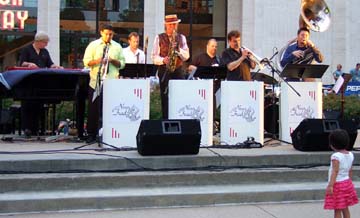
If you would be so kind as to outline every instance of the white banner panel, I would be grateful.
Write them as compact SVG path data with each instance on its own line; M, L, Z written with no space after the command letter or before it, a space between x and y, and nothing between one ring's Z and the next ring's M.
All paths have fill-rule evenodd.
M169 80L169 119L200 119L202 137L201 135L201 145L212 145L213 129L213 80Z
M310 118L322 118L322 82L288 82L300 95L300 97L286 84L283 81L281 84L280 107L280 136L281 140L288 142L292 142L290 134L292 133L303 119Z
M241 143L248 139L246 137L254 137L255 141L264 144L264 83L262 82L229 81L222 81L221 86L221 142L226 144L233 145L237 143Z
M104 81L103 90L103 139L104 145L109 144L118 147L136 147L136 136L142 119L149 119L150 91L150 79L108 79Z

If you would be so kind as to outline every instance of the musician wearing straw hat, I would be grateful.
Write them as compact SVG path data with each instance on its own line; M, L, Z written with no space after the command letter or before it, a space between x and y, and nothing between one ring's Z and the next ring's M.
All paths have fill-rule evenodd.
M185 36L177 32L178 24L182 21L178 19L176 14L171 15L166 15L164 23L165 27L165 32L160 34L155 37L152 51L151 56L153 63L158 66L158 75L160 83L160 89L162 109L162 114L164 119L168 118L168 83L170 79L185 79L185 73L182 68L183 62L189 59L189 50Z

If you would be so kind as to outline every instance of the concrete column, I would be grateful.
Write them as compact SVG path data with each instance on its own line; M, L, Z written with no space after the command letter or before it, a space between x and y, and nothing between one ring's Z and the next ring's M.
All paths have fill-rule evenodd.
M242 10L243 0L239 1L240 0L228 0L228 4L227 8L228 12L227 23L227 28L228 32L232 30L237 30L241 31L242 27Z
M149 39L148 49L147 52L147 63L152 63L151 58L151 53L153 46L154 39L157 34L164 32L164 28L165 6L165 0L158 0L154 1L144 1L144 39L147 35Z
M225 13L226 5L225 5L223 0L214 0L213 11L213 27L212 25L213 31L213 36L218 37L222 37L227 35L226 31L224 29L226 15ZM222 55L221 54L225 47L226 41L224 42L218 42L218 55Z
M255 8L256 2L256 0L242 0L241 12L242 16L240 21L242 24L240 31L241 32L242 44L243 45L253 50L254 50L255 46L255 32L256 24L255 26L256 19L255 14L256 6Z
M47 47L52 59L55 64L60 65L60 23L60 0L52 0L51 2L47 0L38 0L38 12L37 27L37 31L44 31L49 35L50 41Z

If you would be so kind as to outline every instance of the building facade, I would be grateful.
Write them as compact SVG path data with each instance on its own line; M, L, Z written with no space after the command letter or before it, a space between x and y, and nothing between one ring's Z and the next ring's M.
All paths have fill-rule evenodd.
M116 35L114 39L126 46L128 34L133 31L138 32L142 43L146 35L149 39L148 51L151 51L154 37L165 30L163 22L165 14L176 13L182 21L179 26L179 32L186 35L192 57L204 51L207 40L211 38L217 39L219 43L218 50L219 56L226 47L226 34L231 30L236 29L242 32L242 44L249 48L260 57L271 57L275 50L279 50L286 45L288 41L294 38L297 30L301 4L301 0L296 1L280 0L275 2L263 0L51 0L1 0L0 5L0 22L1 26L0 39L0 68L3 72L7 66L17 65L19 53L22 48L31 42L36 31L41 30L47 32L51 38L48 48L55 63L68 67L82 68L82 55L88 43L99 36L99 27L104 23L111 23L115 28ZM311 39L321 50L325 57L324 63L330 66L323 78L325 84L333 83L331 74L335 69L337 64L341 63L346 73L359 61L360 44L356 43L360 37L358 33L360 28L357 10L360 6L360 2L355 0L342 1L330 0L325 0L330 9L332 23L326 32L311 32ZM148 52L148 62L150 62L150 52Z

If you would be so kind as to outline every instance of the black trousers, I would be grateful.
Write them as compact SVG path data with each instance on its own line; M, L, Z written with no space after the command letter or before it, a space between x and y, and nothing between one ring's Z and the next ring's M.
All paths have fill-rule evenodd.
M221 85L221 79L214 79L213 82L213 121L215 121L216 109L217 109L216 104L217 106L216 97L216 92L220 89Z
M88 109L87 128L87 132L90 138L91 137L95 137L98 133L98 131L102 125L102 106L103 100L102 89L100 94L101 95L97 97L94 102L92 101L95 90L93 88L89 87L88 92Z
M168 96L168 88L169 80L180 79L185 79L185 74L182 69L181 67L177 68L174 72L167 72L166 69L165 65L161 65L163 66L159 66L158 70L158 74L160 85L161 104L162 108L162 115L163 119L168 119L168 101L169 103Z
M28 100L24 100L22 101L21 102L21 121L22 129L27 131L29 130L31 131L31 135L38 135L39 131L40 121L44 120L44 113L43 102Z

